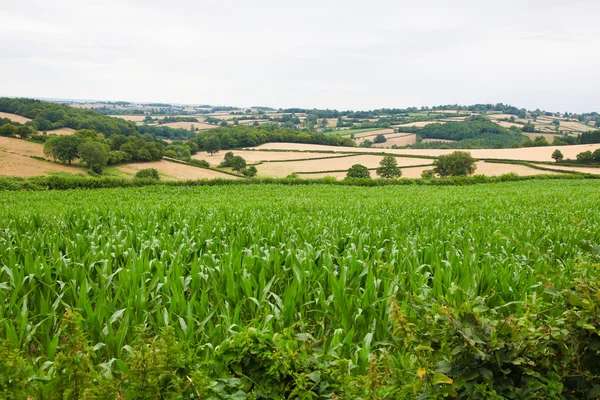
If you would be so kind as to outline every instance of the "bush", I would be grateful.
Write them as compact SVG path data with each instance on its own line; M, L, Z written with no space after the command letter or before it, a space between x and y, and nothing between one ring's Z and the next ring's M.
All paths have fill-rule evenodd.
M421 177L424 179L430 179L434 178L435 174L435 171L433 170L425 170L421 173Z
M361 164L354 164L348 170L346 177L349 178L363 178L370 179L371 177L370 173L367 167Z
M137 172L135 176L136 179L148 179L159 180L160 178L158 170L154 168L150 168L146 169L142 169Z
M443 177L452 176L465 176L472 175L476 169L475 160L469 152L460 151L456 151L450 154L441 156L434 162L435 167L434 169L437 174Z

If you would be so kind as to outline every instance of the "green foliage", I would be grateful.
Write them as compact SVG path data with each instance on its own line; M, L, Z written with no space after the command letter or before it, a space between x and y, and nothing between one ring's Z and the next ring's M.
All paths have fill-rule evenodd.
M424 170L421 175L422 178L425 179L430 179L434 178L435 174L435 171L433 170Z
M397 178L401 177L402 174L400 168L398 167L396 158L392 156L384 156L380 163L380 167L376 169L376 174L382 178L390 179Z
M362 178L371 179L371 176L369 171L367 167L363 165L359 164L354 164L349 169L346 176L348 178Z
M300 179L272 180L278 185L255 185L253 180L189 187L182 182L143 188L145 181L128 181L132 188L69 192L3 192L0 208L0 314L0 389L19 398L186 398L209 399L347 398L352 399L457 398L594 398L600 377L600 282L600 205L595 198L600 180L550 178L457 188L428 186L504 181L485 177L462 177L424 181L396 180L393 187L388 179L360 180L370 189ZM80 181L108 185L111 179L43 179L34 181L0 179L0 186L11 183L54 186Z
M557 162L558 162L562 161L564 158L564 156L562 152L558 149L557 149L552 153L551 157Z
M221 142L218 136L216 135L212 135L210 136L204 137L204 141L203 139L202 145L205 151L212 155L213 154L217 152L221 149ZM201 144L197 143L200 147Z
M452 176L465 176L472 175L476 169L476 161L469 152L457 151L447 155L443 155L434 161L434 172L443 177Z
M384 134L379 134L375 136L374 142L375 144L388 142Z
M245 160L245 159L240 156L233 156L229 162L229 165L233 171L241 171L245 168L247 164Z
M242 171L243 175L249 178L255 177L256 176L258 171L257 170L255 166L252 165L248 167L243 169Z
M96 173L101 174L103 169L107 164L108 160L108 151L109 147L98 142L95 142L91 140L86 140L78 146L78 153L81 159L86 163L90 170Z
M135 176L135 178L140 179L148 179L159 180L160 176L158 170L154 168L148 168L146 169L142 169L137 172Z

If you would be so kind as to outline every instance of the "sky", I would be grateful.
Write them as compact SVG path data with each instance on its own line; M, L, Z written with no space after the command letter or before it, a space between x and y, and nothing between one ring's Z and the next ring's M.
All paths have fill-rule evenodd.
M396 0L306 0L302 1L268 0L239 1L223 0L101 0L0 0L0 96L63 98L220 105L352 109L352 110L449 104L504 103L531 109L577 112L600 111L600 0L456 1L431 0L423 2Z

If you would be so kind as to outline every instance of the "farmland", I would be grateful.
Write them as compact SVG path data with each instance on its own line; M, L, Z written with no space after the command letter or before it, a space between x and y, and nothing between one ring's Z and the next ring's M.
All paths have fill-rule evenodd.
M461 394L469 398L470 391L505 394L530 390L537 397L553 397L552 393L562 393L569 398L584 398L597 377L594 348L600 327L595 312L600 306L597 291L600 233L599 180L563 180L502 183L464 187L388 187L284 186L156 187L87 191L5 192L0 199L0 314L0 351L7 354L0 363L14 385L4 386L20 397L48 398L50 393L95 396L141 398L214 398L221 392L241 398L289 398L293 393L330 398L367 398L375 393L393 398L413 398L415 393ZM548 354L552 348L570 349ZM585 374L573 379L575 369Z

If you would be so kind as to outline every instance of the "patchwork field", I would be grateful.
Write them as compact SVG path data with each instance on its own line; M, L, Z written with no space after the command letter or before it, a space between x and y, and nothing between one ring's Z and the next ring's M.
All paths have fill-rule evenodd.
M209 129L213 129L217 127L216 125L200 122L176 122L172 123L169 123L157 125L163 127L167 127L175 129L178 129L176 128L191 130L192 126L196 129L202 130Z
M57 129L51 130L46 131L46 134L49 135L72 135L77 130L70 128L61 128ZM38 134L42 134L43 133L42 131L38 131Z
M243 157L248 164L255 164L261 161L271 161L292 160L316 158L336 157L340 154L309 152L270 151L236 150L231 150L234 154L234 155ZM200 152L192 156L193 159L201 160L205 160L210 163L211 166L217 166L224 160L224 156L229 151L223 150L212 155L205 152Z
M293 161L282 163L265 163L257 166L259 176L278 177L285 177L295 172L312 172L336 170L346 170L355 164L360 164L364 165L368 168L377 168L383 156L367 155L356 155L349 157L317 160ZM397 158L398 166L407 166L432 163L432 159L410 158Z
M43 161L30 158L29 156L6 152L7 151L0 151L0 176L29 177L35 176L50 175L56 173L62 173L75 174L80 173L85 174L85 168L80 168L76 166L70 166L47 161Z
M390 148L394 145L401 146L411 145L416 143L416 135L414 134L399 133L399 134L384 135L386 136L387 141L383 143L377 143L373 144L373 148Z
M476 158L483 158L538 161L553 161L551 155L554 150L559 149L563 154L567 158L575 159L577 154L589 150L593 152L596 149L600 148L600 144L593 144L589 145L559 146L552 146L510 149L479 149L467 150ZM269 143L257 147L257 149L274 150L315 151L327 151L344 153L345 152L377 153L383 151L380 149L357 148L290 143ZM437 156L451 153L456 150L432 149L386 149L385 152L391 154L404 154L414 156Z

